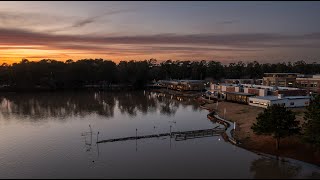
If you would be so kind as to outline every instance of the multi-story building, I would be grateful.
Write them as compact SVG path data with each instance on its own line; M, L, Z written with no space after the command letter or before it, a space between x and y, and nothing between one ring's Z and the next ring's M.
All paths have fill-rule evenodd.
M256 96L262 97L271 96L276 96L281 95L285 97L288 96L304 96L308 95L307 90L297 88L289 87L264 86L263 85L243 84L212 84L211 87L210 94L213 94L214 97L228 101L230 101L242 103L248 103L249 97Z
M311 92L315 93L320 94L320 75L314 75L311 77L300 77L296 78L297 86L300 88L306 89L309 93Z
M296 87L296 79L299 74L300 73L264 73L263 81L263 85L270 86L274 86L291 87Z

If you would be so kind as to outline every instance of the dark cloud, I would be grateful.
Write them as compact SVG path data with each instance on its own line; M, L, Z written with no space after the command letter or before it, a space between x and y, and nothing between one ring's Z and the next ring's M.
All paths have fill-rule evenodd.
M22 49L34 48L34 49L57 50L80 50L85 53L108 54L106 53L127 54L141 54L145 53L149 54L156 53L183 53L188 54L192 53L225 52L247 52L262 51L268 48L320 48L320 33L314 33L298 35L289 35L266 33L238 34L194 34L188 35L166 34L153 35L135 36L100 36L78 35L59 35L47 33L41 33L29 31L21 29L2 29L0 31L0 43L1 49L5 49L6 45L13 49L16 47L10 47L11 46L21 46ZM33 45L39 45L43 47L22 47L25 46L31 46ZM217 48L219 47L226 47L224 48Z
M104 17L108 15L111 15L121 13L129 12L133 10L134 9L128 9L124 10L119 10L109 11L92 16L79 20L75 21L74 23L69 26L64 27L50 30L46 32L55 32L64 31L76 28L79 28L87 25L90 24L97 22L99 19L100 18ZM105 20L104 22L106 22Z
M24 12L0 11L0 28L15 28L17 27L25 29L31 29L37 26L41 26L41 28L45 27L52 28L48 30L47 29L46 33L50 33L63 31L74 30L75 28L79 28L95 23L99 23L99 19L100 20L105 17L110 16L115 14L124 13L135 11L135 9L124 9L120 10L110 10L102 12L98 12L88 17L83 18L71 16L60 15L56 15L44 13ZM105 23L107 20L104 19L103 22Z
M57 22L66 22L74 20L74 18L70 17L60 16L48 14L28 12L20 12L4 11L0 11L0 27L2 26L11 27L15 27L19 26L28 27L37 25L41 24L42 25L49 25L54 24Z

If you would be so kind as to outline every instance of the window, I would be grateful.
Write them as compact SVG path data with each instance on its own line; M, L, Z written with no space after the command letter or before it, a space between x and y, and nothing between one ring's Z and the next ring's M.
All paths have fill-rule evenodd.
M250 103L253 103L253 101L250 101Z
M290 102L290 105L294 105L294 102Z
M317 82L313 82L315 83L312 83L312 87L317 87Z

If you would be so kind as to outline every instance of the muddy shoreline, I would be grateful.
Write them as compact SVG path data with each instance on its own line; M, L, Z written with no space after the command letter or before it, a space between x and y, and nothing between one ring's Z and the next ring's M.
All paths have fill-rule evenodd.
M233 133L233 137L241 143L236 146L246 149L255 153L262 153L272 155L278 157L282 157L294 159L320 166L320 152L318 152L308 144L302 142L299 136L294 136L285 138L281 140L280 149L276 151L275 144L275 140L269 136L255 135L251 129L252 124L256 121L256 118L259 113L263 111L263 108L255 107L251 106L227 102L219 102L217 107L216 103L206 103L200 98L196 98L197 102L204 108L210 112L214 111L218 113L222 118L224 115L224 109L226 109L225 119L226 119L232 122L236 122L236 128ZM304 108L296 108L292 110L297 113L296 117L299 121L303 121Z

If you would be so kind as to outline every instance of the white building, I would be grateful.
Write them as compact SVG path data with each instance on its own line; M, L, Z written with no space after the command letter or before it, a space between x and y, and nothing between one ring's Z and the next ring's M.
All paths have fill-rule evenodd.
M261 96L249 97L249 105L254 106L265 108L272 105L277 104L285 105L285 107L304 107L309 105L311 96L288 96L284 97L280 94L277 96Z

